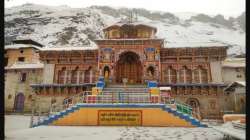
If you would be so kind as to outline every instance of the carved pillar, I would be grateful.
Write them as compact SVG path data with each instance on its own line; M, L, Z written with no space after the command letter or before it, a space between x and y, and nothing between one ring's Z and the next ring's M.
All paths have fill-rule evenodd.
M176 72L177 78L177 83L179 83L179 70L178 68Z
M64 77L63 84L65 84L67 79L67 70L65 70L64 73Z
M210 74L208 69L206 69L207 73L207 82L210 83Z
M75 83L79 84L79 83L80 75L79 77L80 71L78 69L77 74L77 82Z
M84 84L85 78L85 71L83 71L82 74L82 81Z
M170 68L168 68L168 82L171 83L171 75Z
M194 69L192 69L192 83L194 83Z
M90 83L92 83L93 71L91 68L90 73Z
M201 71L200 67L198 70L199 74L199 83L202 83Z

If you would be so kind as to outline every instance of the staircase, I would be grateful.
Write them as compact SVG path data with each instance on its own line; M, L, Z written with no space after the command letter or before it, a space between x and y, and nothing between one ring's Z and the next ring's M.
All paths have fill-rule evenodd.
M149 103L150 101L150 95L147 87L143 85L128 85L125 87L122 85L110 85L106 87L105 87L102 92L100 96L99 97L100 100L107 101L111 101L111 99L113 104L113 102L122 103Z
M207 127L207 125L203 124L198 120L187 114L185 114L174 109L167 105L161 104L126 104L128 105L120 104L83 104L79 103L61 112L56 113L58 114L53 115L34 125L32 126L35 127L42 125L62 125L68 126L67 125L71 126L74 125L78 125L80 124L75 124L73 123L81 121L81 119L77 120L72 120L72 124L68 123L63 124L63 123L60 124L60 120L61 122L66 121L63 119L65 119L69 120L70 116L75 117L77 113L82 112L80 111L81 109L92 108L90 109L97 108L104 108L102 109L109 108L150 108L161 109L163 113L164 112L169 114L173 117L180 121L184 121L194 127ZM59 124L56 123L58 123L59 121Z
M42 125L70 125L70 126L74 125L98 125L98 123L92 123L96 121L93 117L98 115L98 110L105 110L108 108L112 110L118 110L122 109L127 108L127 110L137 110L137 107L144 114L149 110L153 110L157 112L158 110L158 114L162 120L165 124L162 126L174 126L191 127L189 126L198 127L207 127L206 125L201 123L198 119L193 118L193 111L189 106L179 102L175 102L174 104L163 104L159 102L155 103L150 102L152 99L147 87L143 85L128 85L126 88L122 85L110 85L105 87L101 93L96 96L96 102L92 103L90 102L82 103L81 100L74 102L74 105L52 115L43 120L37 122L33 124L33 128ZM72 96L72 101L75 98L79 99L79 98L85 98L93 95L85 95L86 92L80 94L76 96ZM96 113L92 114L92 118L85 118L85 123L84 120L83 116L91 116L91 113L87 115L88 110L93 110L89 112ZM167 118L165 119L161 116L166 116ZM157 126L156 124L151 123L152 125ZM146 124L142 126L151 126ZM142 118L147 117L149 116L142 116ZM167 124L171 122L172 120L172 124ZM152 113L147 115L151 116ZM91 120L91 124L88 121Z

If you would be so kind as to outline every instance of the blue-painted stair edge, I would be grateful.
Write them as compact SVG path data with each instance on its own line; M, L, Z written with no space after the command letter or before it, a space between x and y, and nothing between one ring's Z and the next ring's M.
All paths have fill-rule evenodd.
M83 107L87 107L90 108L90 107L94 108L98 107L113 108L161 108L161 109L170 113L176 116L189 122L193 125L199 127L207 127L207 125L202 123L198 120L187 114L186 114L179 112L164 104L76 104L76 105L69 108L63 111L58 113L59 114L52 115L47 118L41 122L40 122L37 124L33 125L33 127L36 127L42 125L48 125L60 118L74 112L79 109Z

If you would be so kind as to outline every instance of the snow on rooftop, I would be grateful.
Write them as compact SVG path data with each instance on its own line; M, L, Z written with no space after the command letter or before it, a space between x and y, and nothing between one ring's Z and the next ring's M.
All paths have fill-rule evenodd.
M163 38L122 38L118 39L120 38L116 39L115 38L113 39L95 39L98 40L163 40Z
M45 67L44 66L44 64L40 63L14 63L14 64L8 67L5 67L5 69L8 69L6 70L11 69L37 69Z
M14 49L27 48L34 48L40 50L41 48L37 46L30 44L12 44L10 45L6 45L5 44L4 49Z
M166 42L164 47L167 48L171 47L175 48L180 47L224 47L228 46L227 44L216 42Z
M245 87L246 86L246 82L244 81L235 81L233 82L227 86L224 90L227 91L231 88L235 86L232 86L236 84L237 86L237 84L242 86Z
M84 47L47 47L41 48L41 51L66 51L81 50L95 50L99 48L97 46L93 47L94 46L87 46L89 47L86 46Z
M104 27L104 29L109 28L107 27L115 26L115 25L120 27L124 25L135 25L133 26L142 25L149 26L149 27L157 29L156 27L155 27L151 24L144 21L145 22L141 21L136 21L129 23L131 22L124 21L120 21L118 22L117 22L111 25Z
M246 66L245 62L245 58L227 58L226 60L222 62L223 67L245 67Z
M234 81L237 83L241 85L246 86L246 82L244 81Z

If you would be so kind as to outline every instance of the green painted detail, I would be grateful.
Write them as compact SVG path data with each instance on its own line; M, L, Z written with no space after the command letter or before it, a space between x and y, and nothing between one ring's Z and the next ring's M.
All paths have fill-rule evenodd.
M178 103L176 103L176 105L177 111L190 115L192 115L192 108L184 104Z

